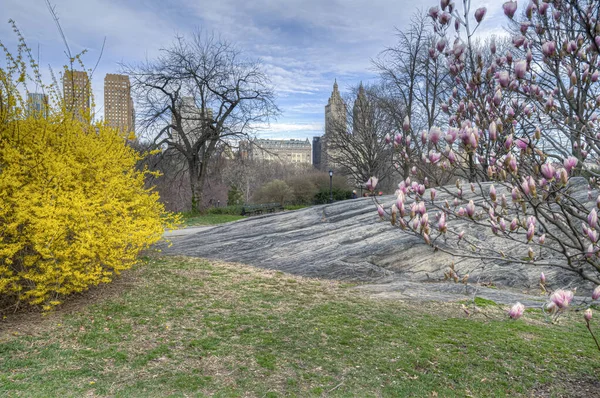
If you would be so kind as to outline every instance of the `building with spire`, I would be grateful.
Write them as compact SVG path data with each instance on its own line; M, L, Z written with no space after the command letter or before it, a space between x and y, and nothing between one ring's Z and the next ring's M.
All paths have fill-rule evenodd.
M319 158L318 156L319 164L314 164L316 167L322 170L335 169L335 164L332 160L332 155L335 150L331 139L336 129L345 129L347 121L347 107L340 94L338 87L337 81L335 79L332 93L325 108L325 134L318 142L320 145ZM316 159L314 155L312 159ZM315 144L314 139L312 144Z

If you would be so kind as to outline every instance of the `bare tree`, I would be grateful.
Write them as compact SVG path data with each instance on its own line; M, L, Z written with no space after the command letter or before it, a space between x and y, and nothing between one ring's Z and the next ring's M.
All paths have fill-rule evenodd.
M427 148L423 148L420 131L424 129L428 130L441 121L442 104L447 99L452 85L445 60L437 57L435 50L436 40L431 23L423 12L419 11L412 17L410 26L405 30L398 30L398 44L383 51L374 62L375 68L379 71L382 84L386 92L386 108L394 123L394 131L401 133L405 118L410 119L410 127L403 137L399 137L395 145L403 146L404 154L395 160L404 178L408 177L412 166L420 162L423 154L427 152Z
M162 50L157 58L140 64L123 66L124 72L130 75L138 106L139 124L147 138L166 153L170 151L178 153L185 159L184 165L189 177L189 182L192 195L192 210L202 210L203 189L210 159L217 151L219 143L235 140L251 135L258 124L267 123L280 112L275 103L269 78L264 71L260 62L242 58L241 52L233 45L213 35L197 32L190 38L178 37L170 47Z
M365 88L362 84L357 88L353 89L351 94L346 98L347 114L345 118L332 122L328 145L331 150L329 154L330 159L343 174L350 177L358 184L366 182L372 175L379 175L381 181L385 181L395 171L391 162L393 151L386 139L393 127L393 121L384 106L383 92L381 87L373 86Z

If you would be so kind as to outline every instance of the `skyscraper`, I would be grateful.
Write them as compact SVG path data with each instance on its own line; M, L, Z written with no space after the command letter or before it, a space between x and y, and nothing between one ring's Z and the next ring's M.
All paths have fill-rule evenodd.
M332 137L335 133L336 130L345 129L347 120L347 107L340 94L336 80L334 83L332 93L325 108L325 134L321 139L321 153L320 166L321 170L331 169L335 169L336 165L332 160L332 155L334 155L336 151Z
M83 71L66 71L63 77L63 90L65 103L67 110L76 113L77 116L89 116L90 102L91 92L89 79L87 73Z
M133 103L131 96L131 87L129 77L125 75L113 74L106 74L104 81L104 119L106 124L111 127L119 129L124 133L135 132L135 117Z
M46 117L47 113L48 105L48 95L41 93L27 93L27 109L29 113L37 117Z

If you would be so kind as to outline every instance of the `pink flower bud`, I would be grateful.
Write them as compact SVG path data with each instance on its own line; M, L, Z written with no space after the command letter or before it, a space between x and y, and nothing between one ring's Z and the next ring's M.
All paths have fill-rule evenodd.
M478 23L480 23L483 19L487 11L486 7L480 7L482 8L478 8L475 12L475 18Z
M427 233L423 233L423 238L428 245L432 244L431 243L431 241L429 235Z
M389 145L391 142L391 138L389 133L388 132L385 136L385 141L386 145Z
M518 302L512 306L508 313L509 317L515 320L520 318L523 314L525 309L524 305Z
M504 145L505 147L505 149L510 150L512 146L513 142L513 136L511 133L510 135L506 137Z
M445 233L447 228L446 225L446 214L444 213L442 213L438 222L438 228L441 233Z
M509 71L499 71L498 74L497 80L501 87L505 88L508 87L508 86L510 82L510 76L508 72Z
M437 192L433 187L430 191L431 200L434 201L436 196Z
M519 226L518 222L516 218L514 218L511 222L510 226L510 230L513 231L517 230L518 226Z
M517 9L517 2L515 1L508 1L503 4L503 9L506 16L512 19Z
M546 236L547 235L543 234L539 237L539 244L543 245L545 242Z
M366 188L370 191L373 191L376 186L378 182L378 179L375 177L370 177L366 184Z
M381 205L377 205L377 209L378 215L382 218L384 217L385 213L383 207Z
M585 322L590 322L592 318L592 310L589 308L585 310L584 315L584 319L587 321Z
M535 254L532 248L530 246L528 249L528 255L529 259L533 260L535 256Z
M472 219L475 213L475 206L473 200L470 200L466 207L466 211L468 216Z
M567 291L560 289L557 290L551 295L550 300L553 303L560 309L564 309L568 307L573 298L573 291Z
M458 234L458 239L459 241L463 239L465 233L466 232L462 231Z
M408 132L410 129L410 121L409 116L406 116L403 123L403 128L404 132Z
M568 175L566 170L565 169L561 169L559 172L559 178L562 184L565 185L567 184L568 180Z
M441 53L443 52L447 44L446 40L442 38L437 42L436 47L437 51Z
M535 231L535 226L532 224L530 224L527 231L526 235L527 239L527 242L530 242L533 238Z
M594 290L592 294L592 299L594 300L598 300L600 297L600 285L598 285Z
M490 187L489 193L490 195L490 199L494 202L496 201L497 195L496 190L493 184Z
M458 216L462 216L461 217L465 215L466 214L466 210L462 207L460 207L457 212Z
M440 11L438 7L436 6L430 8L428 13L431 18L436 19L437 19Z
M598 219L597 213L595 209L593 209L589 214L587 219L588 223L588 224L591 228L595 228L599 225L597 225Z
M540 282L541 284L545 284L546 282L546 278L544 273L542 272L540 276Z

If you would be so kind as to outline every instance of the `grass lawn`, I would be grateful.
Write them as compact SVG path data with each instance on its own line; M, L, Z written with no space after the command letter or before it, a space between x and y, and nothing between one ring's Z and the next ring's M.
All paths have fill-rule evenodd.
M494 306L484 307L491 319L479 315L467 320L457 304L417 304L372 300L342 283L300 278L277 272L259 270L240 265L180 257L154 257L145 265L129 271L113 284L82 294L47 316L34 313L12 315L0 322L0 396L115 396L122 397L207 396L230 397L245 396L268 397L290 396L377 397L435 397L596 396L600 390L600 355L584 326L581 313L573 314L554 327L545 323L537 311L529 311L525 320L509 321ZM600 325L596 316L592 323Z
M183 227L193 226L212 225L220 224L228 222L235 221L245 218L245 217L240 215L220 214L198 214L196 213L192 214L182 213L183 219Z

